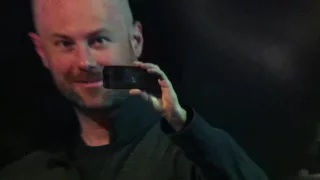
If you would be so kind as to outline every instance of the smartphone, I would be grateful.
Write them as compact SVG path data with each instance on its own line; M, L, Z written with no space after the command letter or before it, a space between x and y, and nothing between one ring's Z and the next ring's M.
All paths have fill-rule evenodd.
M103 69L103 84L104 88L111 89L139 89L146 92L158 97L162 96L161 95L161 88L158 82L158 79L161 79L159 75L152 74L146 71L146 70L139 67L131 66L105 66Z

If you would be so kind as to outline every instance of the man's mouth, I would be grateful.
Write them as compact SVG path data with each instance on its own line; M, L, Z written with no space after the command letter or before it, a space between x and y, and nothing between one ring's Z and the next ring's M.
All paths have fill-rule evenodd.
M103 85L103 81L102 78L94 78L96 79L82 80L76 81L76 85L77 84L87 87L99 87Z

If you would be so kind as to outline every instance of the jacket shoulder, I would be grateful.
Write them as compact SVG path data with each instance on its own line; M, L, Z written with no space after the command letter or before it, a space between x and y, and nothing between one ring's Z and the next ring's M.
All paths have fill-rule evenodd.
M13 163L8 165L1 171L0 172L0 180L18 179L20 178L27 179L27 177L31 177L37 173L41 172L41 171L45 170L46 166L51 155L49 152L42 151L39 151L28 154L19 160L14 162Z

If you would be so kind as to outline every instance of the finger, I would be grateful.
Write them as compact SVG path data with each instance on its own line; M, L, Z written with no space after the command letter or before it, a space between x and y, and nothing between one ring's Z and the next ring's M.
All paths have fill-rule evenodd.
M160 69L159 66L151 63L144 63L140 61L135 61L132 63L136 66L143 68L143 69L147 69L151 68Z
M148 68L160 69L158 65L150 63L144 63L142 64L144 67L150 69Z
M128 92L132 95L139 95L143 92L139 89L132 89Z
M132 95L140 95L140 97L141 97L145 100L151 103L156 110L161 111L163 110L162 103L161 99L159 99L156 97L152 95L147 94L146 92L142 91L139 89L132 89L128 92Z
M159 99L154 96L150 95L149 98L149 100L157 111L161 111L159 112L163 111L163 108L161 99Z
M143 62L136 60L137 61L133 61L133 65L135 66L139 66L139 65L143 64Z
M161 69L157 68L150 68L146 70L148 71L146 72L152 73L150 74L155 74L159 76L159 79L164 80L165 79L166 81L167 78L165 74Z
M170 81L166 80L162 80L160 78L158 81L159 85L163 88L169 88L171 85Z
M146 92L142 91L139 89L131 89L129 92L129 94L133 95L137 95L141 96L144 100L149 101L149 96Z

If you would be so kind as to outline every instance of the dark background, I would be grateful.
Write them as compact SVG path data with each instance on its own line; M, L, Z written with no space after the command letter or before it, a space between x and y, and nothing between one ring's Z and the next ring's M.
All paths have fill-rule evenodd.
M270 179L279 179L296 173L298 169L306 166L306 151L316 137L316 123L319 119L319 69L320 1L316 0L183 0L169 1L140 0L133 3L134 15L143 22L146 45L142 60L159 64L167 73L173 82L182 101L192 106L213 125L229 132L258 164L270 175ZM9 1L10 5L3 6L5 14L2 26L5 31L2 35L2 73L3 105L0 124L0 167L13 161L38 148L42 148L58 138L64 138L64 131L69 125L68 119L73 117L70 107L58 93L52 83L49 72L43 68L26 33L32 30L31 16L27 0Z

